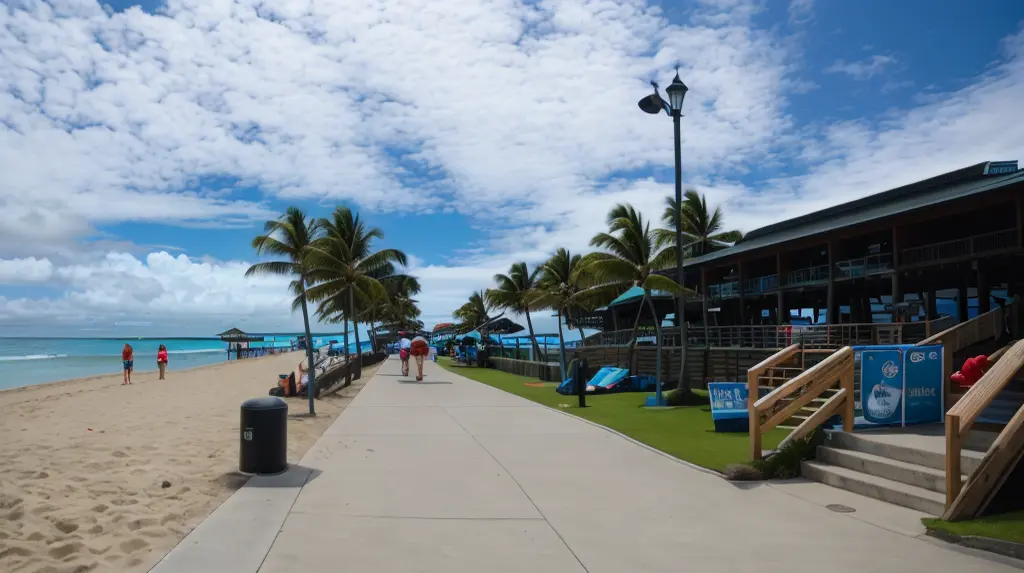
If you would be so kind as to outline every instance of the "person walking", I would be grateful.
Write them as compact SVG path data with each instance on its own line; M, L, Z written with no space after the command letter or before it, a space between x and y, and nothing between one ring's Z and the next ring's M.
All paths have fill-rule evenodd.
M399 342L399 354L401 362L401 370L403 376L409 376L409 360L412 343L410 339L403 335Z
M159 347L157 355L157 362L159 373L159 379L164 381L168 360L168 355L167 350L165 345L161 344Z
M411 342L410 346L411 353L416 361L417 373L416 381L422 381L423 375L424 360L429 353L429 346L427 340L421 336L416 336Z
M126 343L122 351L122 359L124 375L123 378L123 385L131 384L131 376L133 369L133 349L131 345Z

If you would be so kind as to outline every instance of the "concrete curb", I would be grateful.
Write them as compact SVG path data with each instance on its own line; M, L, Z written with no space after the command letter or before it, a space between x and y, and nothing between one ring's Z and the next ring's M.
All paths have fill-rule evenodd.
M1024 544L990 538L974 536L964 536L928 527L925 532L930 536L948 543L959 545L970 548L994 553L1019 560L1024 560Z

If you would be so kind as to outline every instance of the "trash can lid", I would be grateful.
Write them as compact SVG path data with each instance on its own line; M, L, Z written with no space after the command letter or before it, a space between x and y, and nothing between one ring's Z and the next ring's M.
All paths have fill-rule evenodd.
M287 403L280 398L267 396L268 397L262 397L250 399L242 403L242 409L249 410L266 410L287 409Z

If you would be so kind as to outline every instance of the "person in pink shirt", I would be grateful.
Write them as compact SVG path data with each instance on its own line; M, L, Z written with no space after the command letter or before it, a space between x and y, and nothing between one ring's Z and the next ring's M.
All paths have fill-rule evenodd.
M168 354L165 345L161 344L159 347L157 355L157 363L159 371L159 379L164 381L168 360Z

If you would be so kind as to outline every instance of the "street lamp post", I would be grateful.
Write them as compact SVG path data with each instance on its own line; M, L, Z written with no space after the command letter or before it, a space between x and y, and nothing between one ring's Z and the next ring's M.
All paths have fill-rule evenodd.
M637 102L641 110L649 114L656 115L663 111L673 119L674 131L675 175L675 200L676 210L675 217L677 273L676 277L680 286L684 286L682 237L682 193L680 121L683 102L688 89L680 78L676 67L676 74L666 91L668 98L667 102L659 95L657 83L651 82L655 92ZM681 361L678 386L683 388L688 342L687 324L685 318L685 292L680 292L677 296L677 323L680 327Z

